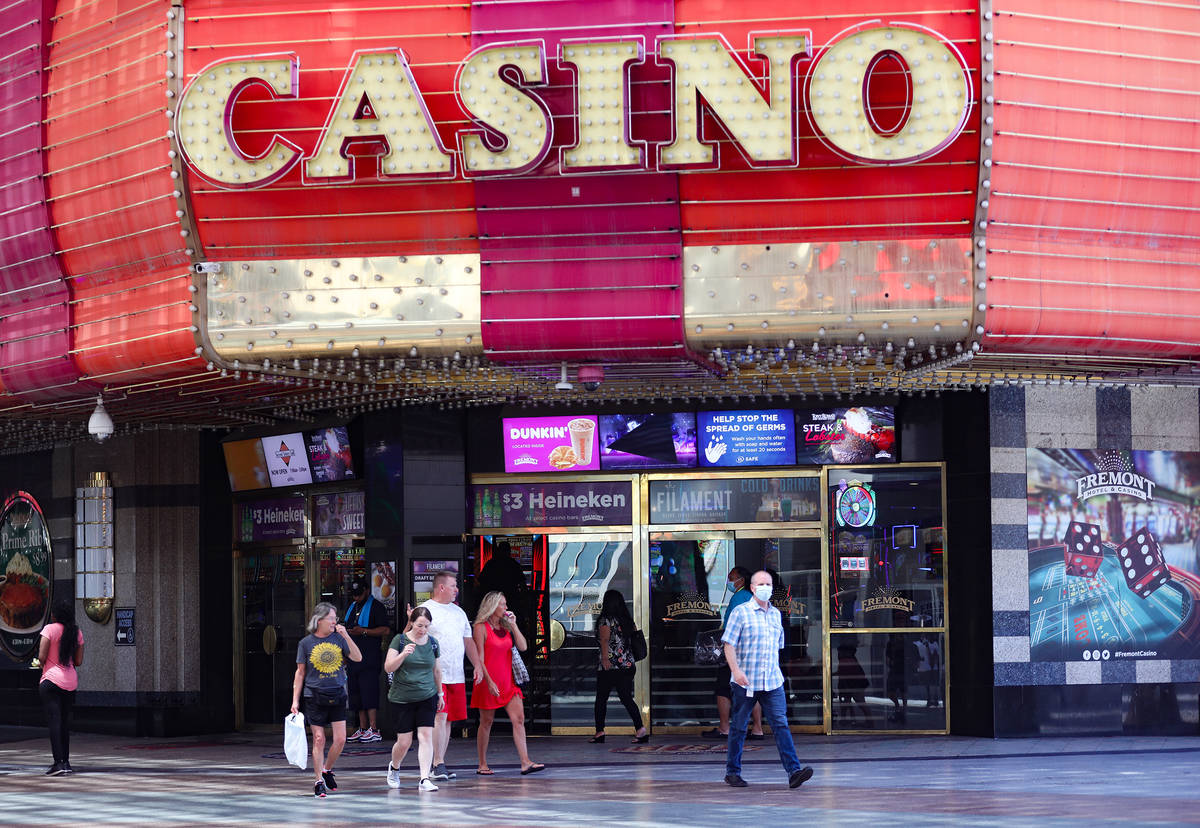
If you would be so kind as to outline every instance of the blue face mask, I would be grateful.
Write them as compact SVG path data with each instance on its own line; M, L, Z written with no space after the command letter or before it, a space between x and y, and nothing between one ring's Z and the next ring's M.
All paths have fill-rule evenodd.
M729 591L734 592L738 591L739 587L737 581L728 581L727 584Z
M768 602L772 596L773 590L772 585L761 584L754 587L754 595L759 601Z

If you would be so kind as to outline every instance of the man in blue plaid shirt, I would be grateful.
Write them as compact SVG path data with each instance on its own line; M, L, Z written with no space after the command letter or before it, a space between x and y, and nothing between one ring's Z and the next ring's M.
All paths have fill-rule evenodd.
M814 775L811 767L800 765L786 716L786 695L783 688L784 681L779 662L779 652L785 646L781 612L769 602L773 591L772 577L766 571L758 571L750 578L753 598L737 607L730 615L722 638L725 657L731 672L732 718L728 740L725 783L734 787L745 787L749 784L741 777L741 761L750 712L756 701L761 705L766 720L770 724L783 765L789 776L789 787L796 788Z

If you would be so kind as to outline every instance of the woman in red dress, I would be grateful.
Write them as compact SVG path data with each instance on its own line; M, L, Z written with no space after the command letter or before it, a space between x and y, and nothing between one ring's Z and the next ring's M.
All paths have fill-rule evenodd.
M514 682L512 668L512 649L514 644L519 651L526 651L527 643L517 625L514 614L508 610L504 593L494 591L486 594L481 602L473 630L473 638L478 652L482 654L482 666L475 677L470 706L479 709L480 720L477 733L478 775L490 775L494 773L488 765L486 758L492 724L497 710L503 708L509 716L512 726L514 743L520 759L522 776L544 770L545 765L533 762L527 752L522 692Z

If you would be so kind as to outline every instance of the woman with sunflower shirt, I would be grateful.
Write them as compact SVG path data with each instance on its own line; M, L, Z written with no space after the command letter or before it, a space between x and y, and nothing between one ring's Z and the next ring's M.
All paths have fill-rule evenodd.
M311 633L299 642L296 659L297 665L293 688L292 714L299 712L303 690L304 714L309 723L313 737L312 749L315 775L314 795L323 798L337 787L332 769L345 744L348 693L345 660L361 661L362 654L338 619L337 607L327 602L320 602L314 608L306 629ZM328 757L325 756L325 728L327 724L332 730L333 738Z

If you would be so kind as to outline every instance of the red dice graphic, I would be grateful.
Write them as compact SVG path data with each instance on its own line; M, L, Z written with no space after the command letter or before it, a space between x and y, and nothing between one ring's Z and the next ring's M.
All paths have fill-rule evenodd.
M1125 576L1127 585L1136 595L1145 598L1172 579L1166 564L1159 543L1147 527L1143 527L1134 531L1130 537L1118 547L1118 558Z
M1099 526L1073 521L1068 527L1064 540L1064 561L1066 574L1088 578L1096 578L1103 559L1103 550L1101 544Z

